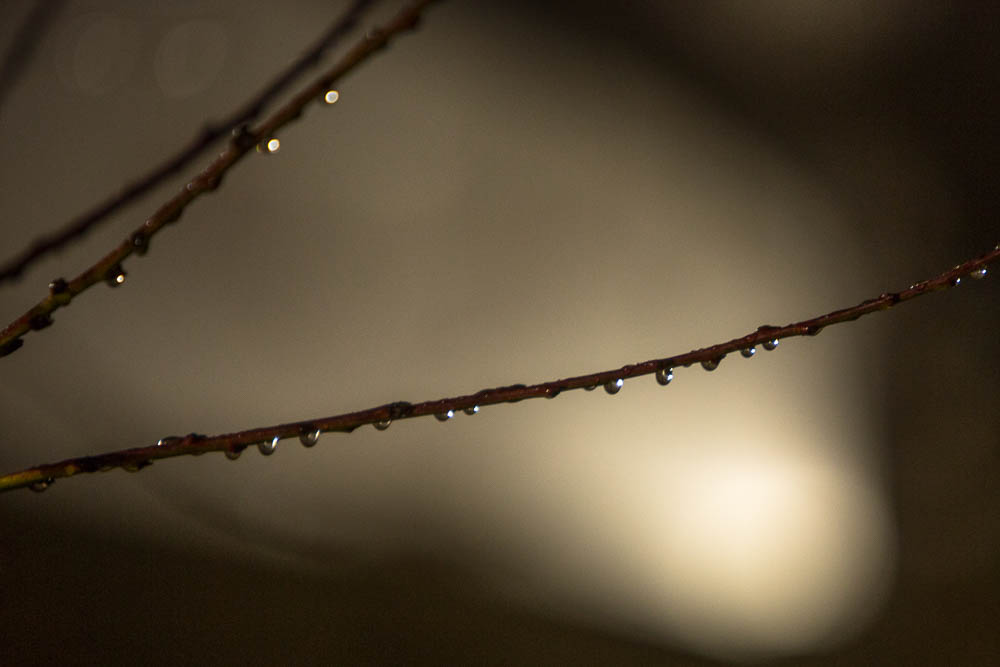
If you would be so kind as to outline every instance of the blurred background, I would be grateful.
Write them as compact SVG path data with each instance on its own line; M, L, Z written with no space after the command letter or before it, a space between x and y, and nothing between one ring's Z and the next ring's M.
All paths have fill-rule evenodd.
M603 370L720 342L755 329L811 317L926 278L997 244L996 133L998 11L986 3L630 2L443 2L427 10L423 24L338 84L339 102L312 108L279 135L279 152L250 156L127 265L122 288L94 287L0 364L0 462L5 472L69 457L152 443L166 435L222 432ZM1000 360L996 340L1000 285L990 278L743 359L731 354L715 372L680 368L668 388L639 377L614 396L576 391L439 422L428 418L322 437L313 450L285 440L269 459L250 449L235 463L220 455L162 461L136 475L121 471L62 480L41 496L20 490L0 497L3 662L597 664L987 664L996 659L1000 584ZM0 105L0 248L3 259L118 189L245 101L316 38L346 3L94 2L54 3L28 66ZM210 152L195 167L0 291L4 323L37 302L55 276L75 276L114 246L212 157ZM0 45L6 52L35 3L13 0L0 8ZM366 27L394 14L399 3L379 2Z

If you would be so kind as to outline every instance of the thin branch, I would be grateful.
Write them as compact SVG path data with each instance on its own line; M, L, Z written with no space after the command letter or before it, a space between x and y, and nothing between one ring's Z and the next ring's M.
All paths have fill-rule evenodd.
M483 406L543 397L553 398L562 392L575 389L592 389L602 384L609 393L617 393L627 379L653 374L662 386L671 382L674 368L700 363L708 370L715 369L727 354L739 351L744 356L752 356L758 344L772 351L781 339L799 336L814 336L827 326L854 320L941 289L958 286L964 279L986 277L988 265L1000 259L1000 244L990 252L963 263L933 278L915 284L900 292L886 293L858 304L806 320L782 326L764 325L741 337L679 355L627 365L620 368L530 385L519 384L481 390L473 394L414 403L396 402L345 414L252 429L212 437L193 433L186 436L166 438L153 445L70 459L0 476L0 492L25 487L43 491L57 479L83 473L108 471L118 467L135 472L160 459L222 451L230 458L237 458L246 447L256 444L266 454L272 453L279 439L299 437L306 446L315 445L321 432L350 432L365 424L372 424L382 431L393 421L431 415L445 421L461 411L474 415Z
M298 118L307 104L323 101L323 96L333 84L386 45L394 35L416 27L421 11L434 0L420 0L401 10L385 27L373 29L335 65L317 78L253 129L244 126L216 159L163 205L127 238L96 263L72 280L58 279L49 284L49 295L0 331L0 358L15 351L23 344L21 337L31 330L40 330L52 324L51 313L66 306L78 295L103 280L113 287L123 283L126 275L120 264L134 252L144 254L151 238L165 226L177 220L189 203L201 195L215 190L228 170L262 141L271 139L276 131Z
M348 10L329 27L313 46L242 107L217 123L210 123L179 152L154 168L144 176L127 185L119 194L111 196L90 210L73 219L60 230L38 237L29 247L0 267L0 283L17 278L33 263L45 255L61 248L82 235L124 206L137 199L188 165L218 139L238 127L253 120L301 74L318 64L326 52L337 45L341 38L353 29L374 0L356 0Z
M2 109L10 92L16 86L17 82L30 63L39 44L49 25L65 4L65 0L38 0L21 26L4 56L3 63L0 67L0 109ZM3 269L0 269L0 282L4 279Z

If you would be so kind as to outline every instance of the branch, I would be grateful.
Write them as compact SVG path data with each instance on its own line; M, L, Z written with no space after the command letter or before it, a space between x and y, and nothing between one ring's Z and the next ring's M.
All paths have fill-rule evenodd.
M727 354L738 351L745 357L754 356L757 344L774 351L781 339L799 336L814 336L827 326L854 320L941 289L958 286L965 278L985 278L990 263L1000 259L1000 244L990 252L963 263L933 278L919 282L900 292L886 293L858 304L807 320L781 326L764 325L741 337L679 355L627 365L620 368L531 385L520 384L481 390L473 394L416 403L396 402L345 414L258 428L223 435L209 436L192 433L186 436L163 438L155 445L69 459L0 476L0 492L26 487L42 492L57 479L83 473L107 471L118 467L134 472L152 464L154 460L223 450L230 459L238 458L244 449L256 443L262 454L272 454L280 439L298 437L307 448L315 445L321 432L351 432L364 424L372 424L379 430L388 429L390 422L434 414L440 421L447 421L460 411L473 415L484 406L542 397L554 398L564 391L581 388L591 390L602 384L609 394L617 394L626 379L653 374L660 385L671 383L674 368L700 363L707 370L715 370Z
M0 283L18 278L28 266L47 254L61 248L82 235L124 206L137 199L188 165L218 139L238 127L253 120L302 73L318 64L325 52L336 45L345 34L353 29L366 10L373 4L375 0L355 0L351 7L329 27L316 43L245 105L226 118L214 124L210 123L178 153L154 168L144 176L127 185L118 195L113 195L90 210L72 220L60 230L37 238L29 247L0 267ZM0 103L4 89L0 86ZM41 6L49 5L44 1Z
M126 274L120 263L134 252L145 254L150 239L166 225L178 220L186 206L202 194L216 190L228 170L263 140L272 141L276 131L298 118L307 104L323 100L331 85L379 50L385 47L393 36L416 26L422 9L434 0L418 0L402 10L384 27L370 30L365 38L351 49L337 64L314 80L254 129L244 125L224 150L214 161L162 206L126 239L99 261L70 281L58 279L49 284L49 295L0 331L0 358L22 347L21 337L31 330L40 330L52 324L51 313L67 305L78 295L102 280L114 288L124 282Z

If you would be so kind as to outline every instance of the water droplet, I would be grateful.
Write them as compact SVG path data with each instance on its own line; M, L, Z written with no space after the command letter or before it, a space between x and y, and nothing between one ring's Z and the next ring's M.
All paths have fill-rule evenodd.
M597 387L597 385L591 385L583 387L585 391L592 391L596 389Z
M299 439L303 446L308 447L314 446L318 441L321 431L317 429L309 432L304 432L299 435Z
M390 428L391 422L390 418L385 420L379 421L373 423L374 428L380 431L384 431Z
M624 381L621 377L617 379L612 381L607 382L604 386L605 391L610 395L617 394L621 389L623 387Z
M130 242L132 246L139 255L144 255L148 249L148 237L143 231L137 231L132 234L130 238Z
M271 138L262 144L258 144L257 148L258 152L272 154L277 152L280 148L280 140L276 138Z
M702 367L707 371L712 371L718 368L722 358L720 357L715 359L705 360L701 362Z
M126 278L126 273L120 265L119 265L109 270L105 277L105 282L112 287L117 287L124 283Z
M756 346L751 346L740 350L740 354L745 358L750 358L754 356L756 352Z
M32 330L40 330L52 325L54 320L47 314L42 313L34 316L29 320L29 325Z
M63 293L68 292L69 288L68 284L64 278L58 278L49 283L48 287L51 295L55 296Z
M19 338L15 338L1 345L0 346L0 357L7 356L23 346L23 340Z
M177 436L168 436L158 440L156 444L157 447L167 446L176 444L183 440L182 438Z
M226 458L230 460L237 460L241 455L243 451L241 447L240 449L229 449L224 452Z
M987 277L988 273L988 269L984 266L977 269L968 275L974 279L978 280Z
M776 338L765 341L763 344L764 349L768 351L773 351L778 347L779 343L779 339Z
M479 405L474 405L474 406L462 409L464 413L471 416L477 414L480 410Z
M325 93L324 98L325 103L331 105L335 103L339 100L339 92L336 90L330 90Z
M33 491L39 493L43 492L49 488L54 482L54 478L49 477L42 480L35 481L28 486Z
M144 461L142 462L128 462L121 465L122 469L128 472L133 472L131 473L139 472L143 468L153 463L150 461Z
M557 388L547 390L546 397L548 399L552 399L558 396L561 392L561 390Z
M267 456L272 455L276 450L280 437L275 435L271 440L258 443L257 446L261 454Z
M961 283L961 277L956 277L952 279L951 283L953 287L958 287Z
M454 410L449 410L444 413L439 413L434 416L439 420L443 422L451 419L454 415Z
M673 379L673 368L660 368L655 373L655 378L658 384L665 386L669 384Z

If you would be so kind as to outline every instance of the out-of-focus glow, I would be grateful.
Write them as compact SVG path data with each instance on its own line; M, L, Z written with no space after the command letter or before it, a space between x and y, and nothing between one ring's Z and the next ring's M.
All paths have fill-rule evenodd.
M118 284L123 284L125 281L125 274L123 273L119 273L114 277L114 281Z
M325 93L324 97L324 101L328 104L332 104L336 103L339 99L339 92L335 90L330 90Z
M651 605L672 618L671 626L678 638L711 654L785 653L808 649L851 634L851 628L864 623L885 594L891 547L886 536L891 533L883 502L862 472L825 457L816 458L760 448L742 452L723 449L694 455L651 470L662 490L659 507L649 510L656 519L643 518L644 548L641 556L652 593Z
M280 148L280 141L276 138L272 138L266 142L266 148L267 152L272 153L277 152Z

